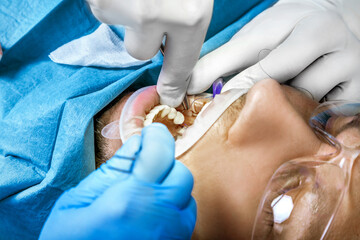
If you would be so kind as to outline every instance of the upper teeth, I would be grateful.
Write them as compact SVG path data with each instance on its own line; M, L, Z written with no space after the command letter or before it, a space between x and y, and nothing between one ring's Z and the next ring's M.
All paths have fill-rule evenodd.
M171 109L171 108L167 106L162 110L161 117L162 118L163 118L169 114ZM163 106L162 104L161 106Z
M176 108L172 108L166 105L161 105L154 107L146 116L144 123L144 126L150 125L153 121L156 115L158 115L161 111L161 118L163 118L167 116L168 119L173 120L173 123L178 125L183 123L185 119L183 114L175 109Z
M169 120L170 118L170 120L175 118L177 114L177 110L175 108L171 108L171 109L168 115L167 116Z
M183 123L185 119L184 120L184 116L181 112L177 112L173 122L176 124L181 124Z

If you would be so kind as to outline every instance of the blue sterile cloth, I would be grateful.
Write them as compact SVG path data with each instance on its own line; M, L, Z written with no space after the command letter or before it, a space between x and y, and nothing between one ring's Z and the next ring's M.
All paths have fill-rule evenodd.
M51 61L48 56L53 51L66 43L95 31L101 25L94 18L81 0L54 0L48 1L0 0L0 39L4 52L0 65L0 235L0 239L36 239L47 216L54 202L63 191L75 185L95 168L94 151L93 116L133 83L146 84L155 84L160 70L162 59L160 53L144 65L118 69L112 69L89 67L80 67L57 64ZM275 0L256 1L238 0L215 0L214 17L208 33L208 39L203 48L202 54L209 52L227 41L240 28L260 12L273 4ZM123 31L120 27L115 29L120 38Z

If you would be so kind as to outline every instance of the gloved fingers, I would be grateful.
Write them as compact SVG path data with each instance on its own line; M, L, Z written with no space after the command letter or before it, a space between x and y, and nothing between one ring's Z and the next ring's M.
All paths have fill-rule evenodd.
M222 93L234 88L243 89L250 89L254 84L254 83L251 79L245 78L241 74L238 74L229 80L223 87L221 91Z
M248 23L234 35L230 41L242 39L245 35L254 34L253 39L260 38L259 40L263 42L268 42L277 43L276 46L282 42L290 33L298 22L313 10L311 7L304 5L295 3L284 3L283 1L279 1L273 6L267 9L261 13Z
M323 56L318 59L288 84L290 85L299 88L305 89L311 93L315 101L319 101L335 87L340 83L348 80L349 78L348 74L353 72L353 65L345 52L337 52L329 54ZM339 64L340 61L343 64Z
M351 100L360 101L360 96L359 92L360 86L360 72L355 78L349 81L341 83L331 90L324 98L325 101L334 100Z
M119 11L121 11L121 6L122 8L123 4L113 4L113 1L109 0L86 0L87 4L88 3L92 13L98 20L104 23L109 24L125 24L120 19L120 23L118 19L122 14L120 13L119 15Z
M193 219L189 219L189 223L191 220L194 224L193 226L195 225L197 214L197 205L195 199L192 197L191 197L186 208L186 210L190 212L193 217Z
M164 33L158 30L159 29L155 29L148 27L150 28L143 29L139 31L135 29L131 29L127 28L125 34L124 44L129 54L135 58L141 60L146 60L150 59L157 54L160 48L163 39Z
M230 89L235 88L241 88L239 89L246 88L250 88L258 81L264 79L270 78L262 69L259 63L258 63L250 67L231 78L224 86L222 89L222 93Z
M259 62L262 69L267 75L281 83L293 78L296 76L322 55L330 53L338 50L344 46L345 32L344 27L336 14L322 13L318 12L305 18L300 21L286 40L275 49L266 57ZM327 26L332 26L331 29Z
M175 107L180 105L186 93L188 87L190 74L199 57L202 44L204 40L206 31L202 29L204 31L197 32L194 30L189 29L188 31L174 32L170 32L167 34L165 48L163 66L157 84L157 90L160 96L160 103Z
M75 187L66 192L61 198L63 202L65 202L73 207L78 206L85 206L92 203L95 199L103 194L105 190L106 190L113 185L122 181L129 177L130 175L131 168L135 160L136 155L140 148L141 141L141 137L137 135L134 135L127 141L124 144L116 153L113 157L83 180Z
M94 16L99 20L104 23L112 25L118 25L129 26L133 27L138 25L140 21L143 22L142 16L145 17L142 13L138 6L142 6L142 0L123 1L105 0L86 0Z
M174 205L180 209L185 208L189 201L193 187L194 180L192 174L184 164L176 160L174 165L170 172L163 182L161 186L167 189L161 197L164 197L163 201L168 202Z
M214 81L220 77L229 75L242 70L246 67L257 62L259 52L266 47L265 41L260 42L249 35L244 37L239 41L230 41L219 48L211 52L200 59L195 66L190 78L190 83L186 93L191 94L197 94L203 92L209 88Z
M149 183L161 183L168 174L174 164L175 158L175 143L174 139L168 130L165 125L158 123L154 123L142 129L141 144L141 149L139 153L133 168L133 176L137 179Z
M185 214L184 214L186 218L185 220L189 227L189 228L193 230L195 226L197 215L197 207L195 199L192 197L191 196L185 209L183 210ZM189 236L189 240L190 238L192 236Z
M262 13L242 28L239 32L235 34L231 40L222 46L201 58L196 65L192 73L188 90L188 94L195 94L200 93L209 88L214 81L220 77L230 75L237 72L241 72L264 58L275 48L284 41L291 32L295 25L304 14L299 15L292 7L286 11L281 7L274 6ZM287 19L286 23L283 19Z

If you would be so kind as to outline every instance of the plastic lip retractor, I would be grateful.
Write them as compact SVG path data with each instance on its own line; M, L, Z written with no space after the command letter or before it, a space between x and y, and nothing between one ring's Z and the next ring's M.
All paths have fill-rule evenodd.
M249 88L234 88L220 94L216 95L214 99L203 107L201 111L196 118L193 125L187 128L182 137L177 139L176 143L175 154L176 158L180 156L193 146L210 128L224 112L230 105L244 94L248 92Z
M188 127L181 137L178 138L175 143L176 147L175 152L175 157L180 156L193 146L209 129L230 105L248 91L254 83L248 82L239 83L231 80L224 85L221 94L216 94L213 100L205 105L199 113L194 121L193 125ZM132 94L125 104L120 119L109 124L102 129L101 133L105 138L112 139L120 139L124 142L133 135L136 134L140 135L141 131L144 126L145 112L142 111L136 112L136 98L145 91L151 90L152 87L146 87L138 90Z
M149 86L138 90L129 97L124 106L119 120L113 122L104 127L101 132L104 137L110 139L120 139L124 142L130 137L135 134L141 134L142 129L145 125L147 117L157 107L159 107L159 96L156 91L156 86ZM190 96L189 100L193 101L187 104L191 106L191 110L186 110L185 116L192 119L185 120L184 124L179 124L184 130L191 125L193 120L201 110L201 105L204 106L206 102L210 102L212 98L211 94L207 94L203 93L198 95ZM173 122L172 118L166 118L162 117L156 121L162 122L162 118L165 121L164 124L169 124L169 120ZM183 112L180 107L177 111ZM171 130L169 131L180 131L175 129ZM167 107L169 111L172 108ZM192 115L188 114L192 111ZM182 132L181 130L180 137ZM165 108L163 108L164 112Z
M144 92L148 90L152 90L150 89L155 87L154 86L149 87L145 87L138 90L132 94L126 102L124 106L119 120L112 122L104 127L101 132L102 136L109 139L120 139L124 142L133 135L136 134L140 135L143 127L144 119L145 121L145 116L141 109L136 107L136 99Z
M215 81L213 87L214 95L214 99L209 103L204 106L196 118L193 125L191 126L184 132L183 136L176 141L175 157L179 157L194 145L210 128L217 120L228 108L231 104L243 95L247 93L254 84L250 79L239 79L235 77L231 79L224 85L223 81L221 78ZM222 93L217 94L219 89L220 88Z

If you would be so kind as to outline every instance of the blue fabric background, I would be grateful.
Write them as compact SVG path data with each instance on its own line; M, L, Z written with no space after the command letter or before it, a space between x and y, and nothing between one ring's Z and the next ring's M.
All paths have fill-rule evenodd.
M48 54L60 46L74 39L93 32L99 24L93 17L81 0L54 0L48 1L0 0L0 42L3 46L4 54L0 67L0 235L0 239L36 239L55 199L65 190L75 185L94 170L94 155L93 116L135 81L144 84L155 84L163 60L159 53L148 65L124 69L108 69L59 65L50 61ZM208 32L207 39L202 50L203 55L224 43L245 24L262 11L273 4L277 0L215 0L213 19Z

